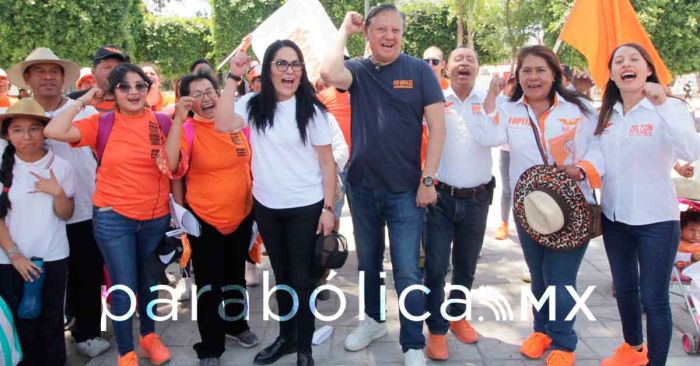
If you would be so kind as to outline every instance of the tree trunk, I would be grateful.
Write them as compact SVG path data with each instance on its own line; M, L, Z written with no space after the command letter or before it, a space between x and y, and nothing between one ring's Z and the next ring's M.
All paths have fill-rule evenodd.
M458 14L457 21L457 46L461 46L463 45L464 33L463 20L463 16L462 14Z

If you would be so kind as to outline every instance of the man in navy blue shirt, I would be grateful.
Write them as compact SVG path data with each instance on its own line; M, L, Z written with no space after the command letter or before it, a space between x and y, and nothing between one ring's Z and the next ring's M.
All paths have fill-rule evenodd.
M394 5L377 5L368 12L366 21L356 12L348 12L340 28L337 46L325 57L321 71L322 76L330 85L350 91L352 112L351 123L352 150L347 179L348 196L351 208L360 271L364 272L365 319L345 339L345 349L352 351L364 349L374 340L387 335L384 308L380 303L380 286L384 282L380 275L385 247L384 238L385 225L389 228L390 249L396 291L400 294L411 285L422 285L422 274L418 266L419 248L425 207L435 203L437 199L434 183L434 176L438 166L445 136L444 117L444 98L438 81L430 67L424 61L401 53L401 45L404 26L403 16ZM403 294L405 306L400 315L400 340L407 366L426 365L422 349L425 345L421 322L425 309L425 294L418 288ZM343 52L348 36L362 32L369 43L372 56L364 60L343 61ZM423 116L425 116L429 130L426 161L422 171L420 157Z

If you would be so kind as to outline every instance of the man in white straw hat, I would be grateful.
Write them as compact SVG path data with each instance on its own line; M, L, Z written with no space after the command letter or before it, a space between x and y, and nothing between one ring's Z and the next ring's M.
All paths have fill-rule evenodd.
M70 249L67 299L68 308L75 318L75 324L72 328L72 336L76 340L78 352L90 357L95 357L110 348L110 343L100 337L101 299L101 287L103 279L103 259L95 242L92 227L92 197L95 187L95 174L97 165L90 148L71 148L65 143L47 139L47 143L56 155L68 161L73 167L76 177L75 209L73 215L67 222L67 232ZM19 87L30 89L34 98L43 108L47 117L51 118L72 105L72 100L63 96L62 90L74 86L80 74L80 66L71 61L62 60L47 48L37 48L30 53L24 61L8 69L8 76L11 82ZM92 107L86 107L76 116L76 120L82 119L98 112Z

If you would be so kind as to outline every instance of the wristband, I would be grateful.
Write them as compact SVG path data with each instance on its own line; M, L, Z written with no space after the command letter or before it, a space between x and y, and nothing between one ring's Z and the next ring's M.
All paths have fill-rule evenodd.
M7 257L11 259L17 255L20 254L19 251L18 247L15 245L14 247L10 249L5 251Z
M231 79L237 82L243 81L241 76L236 76L230 72L227 74L227 78Z

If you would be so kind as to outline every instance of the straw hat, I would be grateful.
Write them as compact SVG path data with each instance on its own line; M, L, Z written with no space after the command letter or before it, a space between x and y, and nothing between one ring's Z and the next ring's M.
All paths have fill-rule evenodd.
M673 181L676 191L676 196L679 197L697 201L700 200L700 182L696 181L697 180L681 177L674 177Z
M514 189L514 210L516 215L526 232L536 241L547 248L557 250L567 250L574 249L586 243L589 239L590 233L591 213L584 195L578 186L566 173L559 171L553 166L536 165L530 168L521 175Z
M45 124L51 119L45 115L45 110L32 98L23 98L9 107L4 114L0 114L0 128L5 121L15 117L25 117L34 118L40 120Z
M35 64L50 63L60 65L64 71L64 83L63 88L66 89L71 88L80 75L80 66L72 61L64 60L59 59L54 53L53 51L47 48L36 48L26 57L24 61L13 66L6 71L10 82L20 88L29 89L29 86L25 84L24 77L25 70L30 66Z

